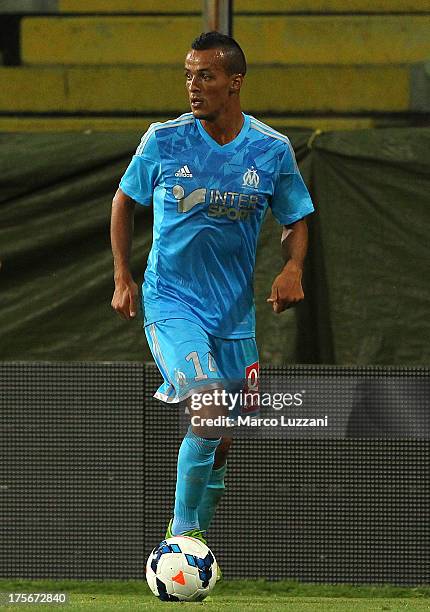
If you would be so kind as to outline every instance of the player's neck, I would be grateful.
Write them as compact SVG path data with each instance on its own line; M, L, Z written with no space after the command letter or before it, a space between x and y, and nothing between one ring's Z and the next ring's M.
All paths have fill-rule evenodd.
M240 108L233 113L226 114L219 117L214 121L201 120L201 124L208 133L218 144L223 145L227 144L235 139L243 127L244 119Z

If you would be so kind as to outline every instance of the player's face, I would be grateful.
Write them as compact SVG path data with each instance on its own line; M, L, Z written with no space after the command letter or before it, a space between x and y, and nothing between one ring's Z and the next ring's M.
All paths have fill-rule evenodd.
M224 52L220 49L210 49L208 50L192 50L187 54L185 62L185 70L186 86L192 112L196 118L211 121L216 120L223 112L227 111L233 89L232 84L237 75L228 75L224 67Z

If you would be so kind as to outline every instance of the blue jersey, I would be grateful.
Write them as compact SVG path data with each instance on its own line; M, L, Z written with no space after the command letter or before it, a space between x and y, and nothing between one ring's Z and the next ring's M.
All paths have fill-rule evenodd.
M153 203L154 215L153 240L143 284L144 325L170 318L181 318L198 323L211 335L223 338L242 338L255 336L255 311L253 293L253 276L258 235L268 206L280 224L288 225L302 218L313 211L312 201L298 169L293 151L288 138L249 115L245 115L242 129L234 140L223 146L217 143L190 112L174 120L152 124L143 137L120 183L121 190L139 204L146 205Z

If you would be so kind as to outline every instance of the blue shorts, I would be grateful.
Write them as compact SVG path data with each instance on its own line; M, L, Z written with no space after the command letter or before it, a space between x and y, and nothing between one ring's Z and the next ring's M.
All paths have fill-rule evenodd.
M198 393L215 388L224 388L228 385L234 385L237 391L237 385L248 381L252 389L258 385L258 375L259 371L258 354L255 338L227 339L212 336L196 323L180 318L173 318L156 322L145 326L147 340L156 364L164 379L163 383L153 396L167 403L178 403L194 393Z

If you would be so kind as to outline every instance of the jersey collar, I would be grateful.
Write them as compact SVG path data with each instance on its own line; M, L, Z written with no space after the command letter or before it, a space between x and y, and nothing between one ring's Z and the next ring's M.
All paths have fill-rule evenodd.
M212 138L202 125L199 119L196 119L196 123L200 134L209 146L215 150L219 152L230 152L236 148L245 138L249 129L250 125L250 119L248 115L242 113L243 119L244 117L244 122L240 132L238 134L232 141L224 145L221 145Z

